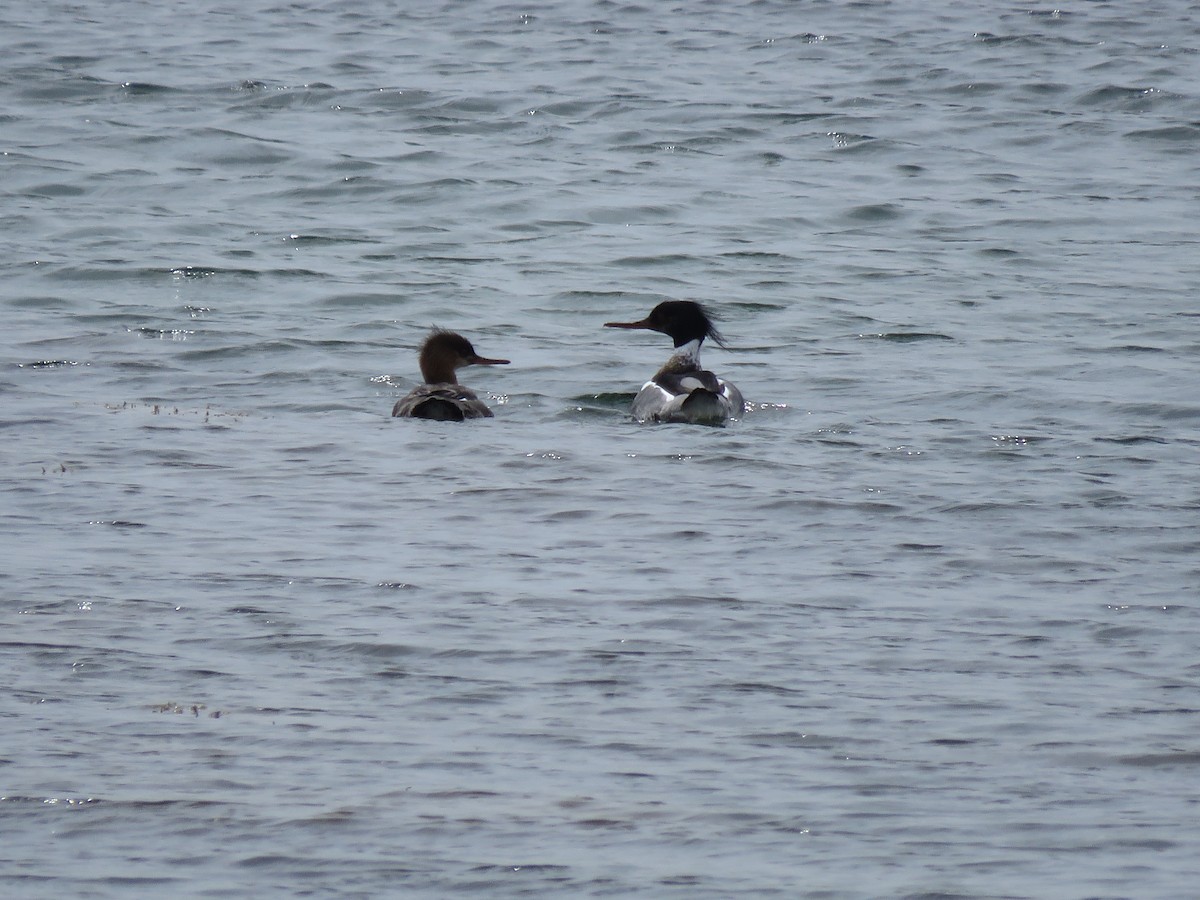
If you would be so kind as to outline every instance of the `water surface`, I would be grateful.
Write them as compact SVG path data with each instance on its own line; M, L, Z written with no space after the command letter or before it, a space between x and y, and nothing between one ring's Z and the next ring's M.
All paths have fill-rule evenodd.
M579 1L544 8L502 4L44 4L0 12L2 329L0 650L11 685L2 702L0 883L11 896L277 895L1186 897L1200 875L1196 830L1200 402L1196 402L1200 97L1195 5L1051 7L757 2L662 6ZM661 335L604 331L667 298L701 299L716 313L731 348L705 347L705 363L742 387L753 408L728 429L633 424L627 402L670 351ZM387 413L418 377L415 349L432 325L454 328L511 366L464 371L496 417L464 426L394 420Z

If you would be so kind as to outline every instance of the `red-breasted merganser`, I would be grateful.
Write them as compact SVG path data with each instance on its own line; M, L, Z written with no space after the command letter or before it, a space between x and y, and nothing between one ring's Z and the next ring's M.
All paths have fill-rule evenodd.
M457 382L456 369L470 365L495 365L508 364L510 360L485 358L478 355L469 341L457 333L438 329L432 332L421 347L419 361L424 382L395 404L392 415L396 417L410 417L442 421L462 421L466 419L492 417L492 412L473 391Z
M741 417L745 408L743 396L736 387L700 366L699 352L705 337L724 347L724 341L701 305L691 301L666 301L657 305L644 320L629 323L611 322L604 327L651 330L666 334L673 339L675 351L662 368L639 391L632 404L632 416L639 421L674 422L723 425L728 419Z

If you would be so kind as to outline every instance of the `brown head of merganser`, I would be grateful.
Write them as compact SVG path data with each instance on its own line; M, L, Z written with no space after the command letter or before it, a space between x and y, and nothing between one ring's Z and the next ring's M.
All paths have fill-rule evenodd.
M736 387L700 366L699 352L706 337L723 348L726 344L701 305L695 302L674 300L659 303L644 320L633 322L609 322L605 327L651 330L668 335L673 341L675 350L664 366L641 389L633 401L632 416L639 421L674 422L724 425L730 418L741 418L745 408L743 396Z
M479 356L469 341L457 333L439 329L432 332L421 346L419 361L424 382L395 404L392 415L396 417L411 417L442 421L461 421L474 418L492 417L492 412L473 391L457 382L456 369L471 365L502 365L511 362L506 359L492 359Z

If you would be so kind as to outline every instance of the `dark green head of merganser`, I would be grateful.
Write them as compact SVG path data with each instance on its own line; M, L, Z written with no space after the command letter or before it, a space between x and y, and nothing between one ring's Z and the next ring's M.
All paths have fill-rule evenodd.
M724 339L717 330L706 311L698 302L684 300L672 300L659 303L643 320L632 322L608 322L604 327L651 330L668 335L677 349L693 341L702 343L707 337L719 346L725 347Z

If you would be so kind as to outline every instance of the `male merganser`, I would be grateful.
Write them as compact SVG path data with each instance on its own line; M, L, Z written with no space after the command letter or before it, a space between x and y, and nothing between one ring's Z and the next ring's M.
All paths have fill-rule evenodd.
M421 347L419 361L424 382L395 404L392 415L396 417L410 417L442 421L462 421L466 419L492 417L492 411L470 389L457 383L455 369L470 365L493 365L508 364L510 360L482 358L478 355L469 341L457 333L438 329L432 332Z
M657 305L644 320L629 323L611 322L604 327L651 330L666 334L673 339L675 351L662 368L639 391L632 404L632 416L639 421L676 422L723 425L728 419L741 417L745 408L743 396L736 387L701 367L699 356L700 348L706 336L723 348L724 341L701 305L691 301L666 301Z

